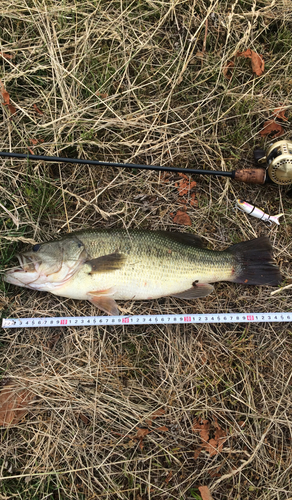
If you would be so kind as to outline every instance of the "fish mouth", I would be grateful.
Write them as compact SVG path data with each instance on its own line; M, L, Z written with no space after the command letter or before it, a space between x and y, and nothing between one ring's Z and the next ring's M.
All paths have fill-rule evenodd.
M35 260L32 256L28 255L20 254L15 254L19 262L19 266L16 266L6 271L4 278L6 282L20 286L24 286L30 288L30 285L37 281L39 277L39 271L40 263Z
M32 256L24 254L17 254L16 257L18 258L19 262L19 267L14 269L14 272L20 272L33 273L38 271L40 264L40 263L35 260Z

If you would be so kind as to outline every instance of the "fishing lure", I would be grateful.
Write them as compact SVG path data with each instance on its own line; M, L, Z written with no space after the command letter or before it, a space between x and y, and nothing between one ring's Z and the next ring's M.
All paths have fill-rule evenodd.
M279 225L279 218L284 215L283 213L273 216L271 216L267 214L263 211L255 206L252 205L243 200L239 199L237 199L237 205L240 210L246 213L262 220L270 223L273 222Z

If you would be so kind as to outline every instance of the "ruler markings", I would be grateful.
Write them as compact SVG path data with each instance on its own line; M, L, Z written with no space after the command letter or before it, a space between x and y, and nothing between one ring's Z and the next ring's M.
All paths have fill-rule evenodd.
M292 312L279 312L273 313L269 312L267 313L230 313L208 314L199 314L179 315L175 314L155 315L113 316L99 316L77 317L55 317L33 318L11 318L2 320L2 328L34 328L38 327L83 326L106 325L129 325L170 324L204 324L233 323L252 323L275 322L288 322L292 321Z

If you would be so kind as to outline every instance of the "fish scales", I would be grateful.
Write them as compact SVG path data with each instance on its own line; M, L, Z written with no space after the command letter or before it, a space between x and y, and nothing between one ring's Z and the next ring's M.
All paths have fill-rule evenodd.
M115 300L148 299L170 296L186 299L204 297L213 291L212 283L220 281L232 281L240 283L277 285L281 279L278 267L273 263L272 248L268 238L264 237L234 245L224 251L214 251L203 248L200 238L188 233L178 233L158 231L114 229L112 230L103 229L99 230L85 230L68 234L55 241L34 245L32 249L19 255L20 266L7 271L4 279L10 283L42 291L49 291L56 295L82 300L89 300L98 307L110 314L119 314Z
M104 286L109 284L113 286L119 280L123 287L122 291L116 294L116 298L121 298L122 293L125 299L138 298L158 297L164 294L177 293L191 287L194 281L211 282L228 279L232 276L232 268L234 263L234 257L227 252L218 252L183 244L157 232L120 230L109 233L105 232L77 233L78 237L85 245L91 257L94 258L118 252L128 255L124 266L113 275L109 274L104 277ZM148 285L145 291L145 281Z

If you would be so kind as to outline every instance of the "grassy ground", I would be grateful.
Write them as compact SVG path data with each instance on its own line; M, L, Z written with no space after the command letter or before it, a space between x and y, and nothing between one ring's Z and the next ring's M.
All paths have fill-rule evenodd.
M0 499L202 499L199 486L208 485L214 500L237 499L287 500L292 498L291 324L227 325L71 328L0 331L0 367L3 380L12 379L19 388L28 387L36 396L27 415L12 427L0 429ZM1 0L0 15L0 77L17 111L12 118L8 106L2 106L0 150L27 153L29 147L34 153L106 160L228 170L252 166L252 148L266 145L259 132L278 106L287 106L283 137L291 138L292 18L288 0L223 1L192 0L81 1ZM195 177L197 185L182 198L178 191L179 175L163 176L153 172L1 160L0 181L1 262L3 271L15 263L14 253L29 243L47 240L61 233L87 227L125 227L187 231L203 235L209 248L222 250L233 243L268 233L286 285L291 281L292 200L287 189L275 185L251 186L222 179ZM192 312L291 311L291 288L272 296L270 288L220 283L211 296L191 302L168 298L146 302L120 302L122 313L148 314ZM97 314L92 305L0 283L0 305L3 317ZM280 227L266 225L235 210L235 201L239 196L273 214L284 212ZM251 61L234 55L249 48L264 56L265 72L259 77L252 74ZM185 204L192 226L177 225L173 217ZM223 73L229 60L235 63L230 80Z

